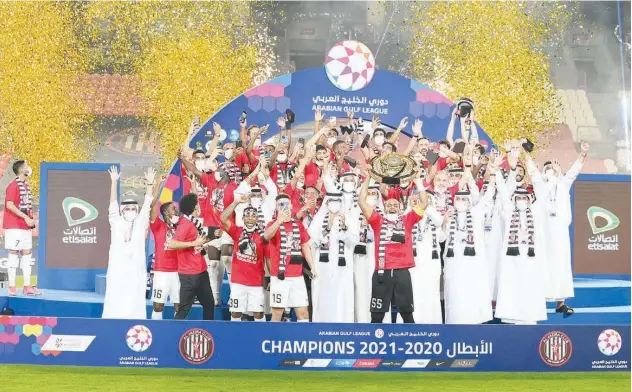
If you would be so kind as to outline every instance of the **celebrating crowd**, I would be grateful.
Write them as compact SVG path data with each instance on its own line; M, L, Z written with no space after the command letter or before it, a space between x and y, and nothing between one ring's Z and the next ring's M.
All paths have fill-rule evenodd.
M136 261L144 250L145 230L149 227L155 239L152 297L154 319L162 319L165 301L175 303L175 319L186 319L194 302L200 302L205 320L213 320L225 272L229 276L231 320L278 321L286 320L293 308L298 322L394 322L436 324L481 324L497 318L506 323L532 324L547 318L546 301L557 301L556 311L570 316L574 311L563 300L574 296L570 255L569 226L572 220L569 190L583 163L589 147L585 142L576 161L565 174L557 161L547 162L539 169L531 157L534 146L529 140L510 140L502 148L480 144L471 101L461 100L454 110L444 140L434 142L424 136L420 119L411 124L410 140L399 143L409 119L404 118L393 132L382 126L376 117L371 122L353 118L352 112L343 123L316 110L314 133L310 139L294 139L288 125L292 116L278 118L279 135L262 142L268 126L248 125L245 115L240 118L240 140L219 142L222 127L215 122L207 150L191 150L188 143L201 127L195 119L180 152L185 195L178 201L157 204L160 185L152 168L146 173L147 191L143 205L132 199L117 203L118 169L111 167L112 190L109 216L113 233L103 318L145 318L145 263ZM29 172L26 163L14 165L18 182L7 195L7 209L28 223L21 196ZM375 161L395 162L410 158L415 164L411 176L390 178L376 169ZM9 265L10 286L15 290L16 262ZM19 250L5 241L15 262ZM455 137L455 123L460 122L460 137ZM394 306L398 317L390 316Z

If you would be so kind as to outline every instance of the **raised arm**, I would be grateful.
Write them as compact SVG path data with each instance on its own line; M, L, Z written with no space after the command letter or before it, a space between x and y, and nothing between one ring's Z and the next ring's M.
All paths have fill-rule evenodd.
M577 159L562 178L562 180L569 188L579 174L584 164L590 147L588 143L582 140L580 147L580 153Z
M458 109L459 108L455 107L452 113L452 114L446 133L446 139L452 146L454 143L454 130L456 118L458 117L457 111L458 113Z
M264 239L269 242L275 235L277 231L278 231L282 224L291 220L291 213L289 209L286 210L279 213L277 219L265 230L264 235Z
M120 178L120 173L117 168L113 164L108 171L110 175L111 180L110 199L110 204L108 210L109 221L111 225L114 219L120 217L118 201L118 182Z
M149 167L145 174L146 188L144 201L138 216L139 222L145 225L149 224L150 216L150 212L153 199L153 189L155 185L155 178L156 172L153 167Z
M220 217L220 220L224 229L228 231L232 226L231 218L236 208L240 203L244 203L248 202L249 198L247 195L241 195L240 197L236 197L230 205L225 208Z
M368 193L369 184L370 180L370 176L365 172L365 179L362 185L360 193L358 197L358 204L365 218L365 219L369 220L373 213L373 207L368 204L366 200Z
M396 145L397 141L402 130L407 126L408 122L408 117L404 117L400 122L398 127L391 136L388 141Z
M158 217L159 213L159 211L157 207L157 202L159 198L159 193L161 185L164 181L165 180L161 181L156 181L156 183L153 189L152 195L152 199L150 211L150 218L149 218L151 223L155 222Z
M203 173L199 170L196 167L196 166L185 157L184 154L183 150L178 151L178 158L181 160L182 164L188 172L193 174L193 175L199 179L200 179Z

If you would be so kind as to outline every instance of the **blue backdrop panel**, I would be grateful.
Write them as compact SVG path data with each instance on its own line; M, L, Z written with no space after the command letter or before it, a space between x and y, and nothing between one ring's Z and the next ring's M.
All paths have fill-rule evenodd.
M40 168L41 173L40 186L40 245L38 249L38 287L47 289L68 290L84 290L95 291L95 276L106 272L110 237L108 215L110 180L107 170L113 165L120 169L118 164L100 163L54 163L42 162ZM65 210L63 202L67 198L71 198L83 205L88 205L96 210L97 216L92 220L83 215L76 216ZM94 237L90 242L84 242L83 237ZM84 223L79 223L83 217Z
M319 324L189 321L185 322L16 317L0 316L0 363L101 366L138 366L217 369L301 369L437 371L628 371L630 355L630 330L624 326L529 326L485 325L468 326L424 325ZM618 347L614 350L605 341L606 337Z

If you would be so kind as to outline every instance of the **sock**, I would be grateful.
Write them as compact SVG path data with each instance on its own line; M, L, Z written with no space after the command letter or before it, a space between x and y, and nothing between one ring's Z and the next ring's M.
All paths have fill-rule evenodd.
M298 319L297 322L309 322L309 319Z
M260 319L254 318L254 321L257 322L265 322L267 321L265 317L265 316Z
M412 312L402 312L400 313L404 322L405 323L414 324L414 320Z
M26 255L22 255L20 265L23 274L24 286L31 286L31 282L32 262L32 256L33 255L30 254Z
M152 311L152 314L151 319L154 320L162 320L163 318L163 314L162 310L161 312Z
M9 267L7 269L8 271L9 287L15 287L16 285L17 268L19 264L19 255L9 253L8 256L8 263Z
M235 322L240 322L242 321L241 318L236 318L232 317L232 314L231 317L230 321Z

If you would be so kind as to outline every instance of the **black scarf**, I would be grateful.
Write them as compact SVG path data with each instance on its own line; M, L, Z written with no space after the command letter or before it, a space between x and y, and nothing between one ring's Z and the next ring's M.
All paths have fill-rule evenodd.
M244 226L239 238L238 245L239 252L245 255L246 250L249 249L252 251L252 256L256 258L256 244L253 239L255 233L260 232L259 228L255 225L250 229Z
M228 160L226 160L220 164L220 168L228 173L229 177L233 181L238 185L241 183L242 179L241 171L239 167L232 161Z
M300 233L298 225L295 220L291 220L292 228L291 239L285 229L285 224L281 224L280 229L280 260L278 278L280 280L285 280L286 260L289 252L290 258L290 264L302 264L303 258L300 245Z
M320 255L319 262L329 262L329 255L330 239L329 237L330 231L328 227L328 223L330 215L328 211L323 220L322 227L323 238L320 247ZM346 266L344 251L345 245L344 241L338 241L339 248L338 251L338 266ZM339 225L341 233L347 229L340 227L340 222L338 219L337 224Z
M465 230L467 231L466 245L464 251L464 256L475 256L476 254L474 244L474 236L473 231L472 216L469 208L466 212L466 226ZM454 242L458 224L458 218L460 212L456 211L451 220L450 225L450 237L447 250L446 257L454 257Z
M518 232L520 227L520 212L516 207L512 214L509 233L508 244L506 255L511 256L520 256ZM525 211L526 213L528 240L528 257L535 257L534 246L534 224L532 210L528 207Z
M198 232L198 236L203 236L207 235L207 231L208 229L203 226L202 223L199 218L195 217L195 216L183 214L184 217L194 224ZM206 252L203 248L200 253L204 256L206 255Z
M211 199L213 207L217 212L222 213L224 210L224 190L223 186L219 185L212 191L211 195Z
M16 182L18 186L19 190L20 200L18 208L22 212L32 218L32 201L33 197L28 184L24 181L16 177Z
M412 233L413 237L413 243L416 244L422 242L428 230L430 230L432 237L432 259L439 259L439 249L437 237L437 226L433 223L429 217L424 220L423 227L421 221L415 225L414 225ZM413 253L416 258L417 255L416 248L414 245L413 249Z
M292 170L292 166L290 163L286 163L286 169L282 169L281 164L282 163L276 162L277 175L277 179L276 183L277 183L279 189L283 189L287 184L291 182L292 178L293 178L294 170Z

